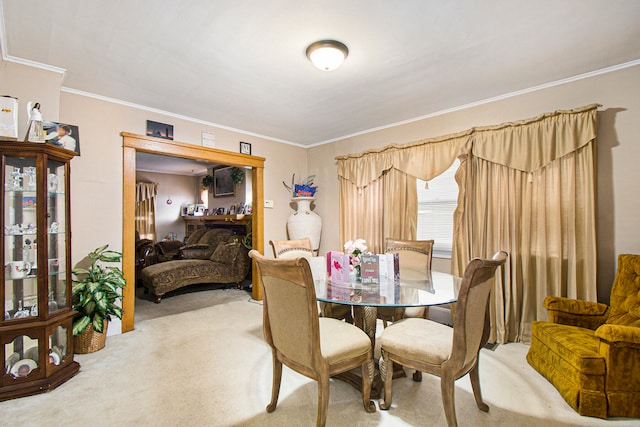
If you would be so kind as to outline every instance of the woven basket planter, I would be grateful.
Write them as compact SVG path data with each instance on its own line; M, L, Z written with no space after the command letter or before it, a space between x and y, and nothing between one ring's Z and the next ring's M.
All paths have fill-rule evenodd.
M102 349L105 345L107 333L108 322L105 320L103 324L103 333L96 333L91 323L85 329L82 333L74 337L74 354L85 354L94 352Z

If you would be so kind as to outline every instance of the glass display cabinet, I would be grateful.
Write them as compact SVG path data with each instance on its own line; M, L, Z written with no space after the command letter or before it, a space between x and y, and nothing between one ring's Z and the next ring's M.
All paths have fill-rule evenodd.
M69 209L70 211L69 184L70 161L76 153L49 144L33 143L0 142L2 157L2 189L1 193L3 243L0 254L4 268L1 276L0 299L3 303L3 314L0 318L0 400L4 400L47 391L59 385L77 373L80 367L73 359L72 323L74 312L72 308Z

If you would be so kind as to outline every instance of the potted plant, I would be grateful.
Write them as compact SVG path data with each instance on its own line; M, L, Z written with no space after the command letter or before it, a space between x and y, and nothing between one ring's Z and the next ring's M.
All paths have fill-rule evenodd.
M211 175L206 175L202 180L202 184L203 188L207 188L211 187L214 183L214 177Z
M233 167L232 170L232 181L236 184L241 184L244 182L245 176L245 171L241 168L237 167Z
M123 299L120 291L126 284L122 270L118 267L105 265L109 263L116 263L121 261L122 253L107 250L108 245L103 245L87 255L91 265L87 268L77 268L72 270L73 278L72 292L73 296L73 309L77 311L73 323L74 349L75 353L88 353L102 349L105 345L107 326L112 316L122 319L122 308L117 304Z

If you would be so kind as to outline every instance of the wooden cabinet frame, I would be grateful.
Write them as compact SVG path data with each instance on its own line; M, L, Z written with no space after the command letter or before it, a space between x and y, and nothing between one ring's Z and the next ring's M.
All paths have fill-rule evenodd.
M198 159L208 162L240 167L252 167L252 217L252 247L263 254L264 240L264 158L250 155L237 153L158 138L122 132L123 146L123 270L127 285L123 292L123 304L122 333L134 330L135 291L135 194L136 172L136 153L140 152L189 159ZM252 297L257 300L262 299L257 268L252 268Z

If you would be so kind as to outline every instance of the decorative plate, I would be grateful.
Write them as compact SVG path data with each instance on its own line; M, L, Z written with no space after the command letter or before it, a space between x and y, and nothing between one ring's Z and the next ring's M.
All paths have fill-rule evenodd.
M24 377L28 376L33 369L37 368L37 362L31 359L21 359L14 364L11 369L11 374L16 378L20 377ZM28 372L22 374L19 372L21 367L26 366L28 367Z

